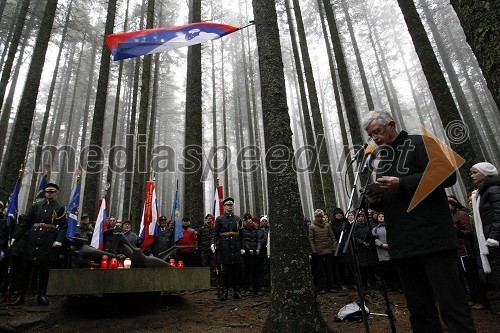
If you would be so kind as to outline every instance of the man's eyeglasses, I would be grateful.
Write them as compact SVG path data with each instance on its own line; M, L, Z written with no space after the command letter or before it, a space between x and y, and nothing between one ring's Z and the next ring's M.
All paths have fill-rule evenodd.
M379 135L384 129L387 125L382 125L382 126L376 129L370 133L368 133L368 135L371 139L374 135Z

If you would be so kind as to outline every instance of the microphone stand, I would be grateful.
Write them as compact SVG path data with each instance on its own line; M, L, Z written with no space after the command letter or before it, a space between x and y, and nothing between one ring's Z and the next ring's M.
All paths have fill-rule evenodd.
M344 222L337 248L334 255L337 256L341 250L344 255L350 248L349 255L349 262L354 275L359 300L358 304L361 310L362 318L365 328L365 332L369 333L368 314L365 309L365 304L366 304L359 263L357 255L356 245L352 236L353 231L360 212L365 205L365 193L366 187L370 178L366 178L365 182L360 190L360 195L357 208L356 208L354 221L346 234L347 222L347 215L351 208L356 187L361 175L363 167L367 158L372 158L368 155L358 164L355 178L349 200L348 209L346 210ZM395 318L390 306L385 280L381 273L381 280L386 309L386 314L382 314L372 313L375 315L387 316L390 323L392 333L396 333ZM370 230L371 230L369 221L367 221ZM347 240L343 241L344 237ZM344 246L342 249L342 242Z
M354 221L350 227L346 236L347 222L347 215L353 203L354 196L358 181L360 181L361 168L367 156L361 161L363 162L358 164L354 181L353 186L351 190L348 207L345 214L345 218L337 248L334 255L337 256L341 250L343 244L342 254L346 254L348 249L350 249L349 254L349 261L354 277L359 300L358 304L361 310L362 318L366 333L370 332L368 320L368 314L365 308L365 298L363 284L361 280L361 275L357 253L356 246L352 237L352 233L355 227L355 224L361 210L364 205L365 200L364 189L369 180L368 176L365 183L362 188L361 195L358 202L358 206L356 210ZM345 242L342 240L346 237Z

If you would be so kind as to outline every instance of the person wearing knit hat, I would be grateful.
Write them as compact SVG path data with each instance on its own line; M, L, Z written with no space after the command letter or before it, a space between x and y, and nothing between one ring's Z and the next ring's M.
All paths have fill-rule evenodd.
M498 287L500 284L500 177L496 168L491 163L485 162L475 164L470 170L472 178L477 188L472 194L472 203L474 218L478 241L481 262L484 272L487 274L491 273Z
M491 176L498 175L498 172L496 167L490 163L488 162L479 162L481 163L477 163L471 167L476 169L480 172L485 176Z

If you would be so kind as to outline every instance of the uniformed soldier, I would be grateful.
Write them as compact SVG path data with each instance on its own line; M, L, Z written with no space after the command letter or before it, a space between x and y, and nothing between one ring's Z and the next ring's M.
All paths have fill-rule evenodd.
M233 299L242 299L240 292L242 269L242 255L246 252L242 248L240 233L240 229L242 222L240 218L233 213L234 199L229 197L223 201L224 209L224 214L218 217L215 222L213 236L211 242L211 250L216 253L217 263L221 265L221 279L223 290L220 300L225 302L228 298L228 293L229 281L232 280L233 290Z
M38 305L49 305L45 295L48 282L49 270L52 264L56 259L60 248L65 238L67 227L66 208L57 202L58 185L53 183L47 183L45 187L45 200L32 206L31 210L26 217L25 223L21 224L14 234L12 238L11 244L26 233L28 236L23 258L29 259L23 262L22 276L19 295L12 304L17 305L24 303L30 272L33 265L37 265L38 268L36 277L38 294L37 301Z

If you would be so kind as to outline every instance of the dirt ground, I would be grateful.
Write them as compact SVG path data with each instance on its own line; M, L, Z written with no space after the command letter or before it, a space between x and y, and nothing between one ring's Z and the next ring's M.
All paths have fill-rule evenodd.
M174 295L142 295L132 294L124 295L72 297L53 296L49 297L50 303L47 307L36 306L36 297L29 297L24 305L16 307L0 304L0 332L83 332L87 333L100 332L188 332L192 333L241 332L260 332L265 322L270 304L269 293L255 297L248 296L243 300L230 300L223 302L216 300L216 290L198 292L187 292ZM341 293L329 293L317 296L325 320L335 332L347 332L352 333L365 332L364 322L338 322L334 320L340 308L357 299L357 293L353 290ZM371 313L369 320L369 331L375 333L391 332L390 324L386 316L374 315L374 313L384 314L386 307L381 293L366 296L366 303ZM389 298L395 318L396 332L411 332L404 295L397 293L389 293ZM477 332L500 333L500 317L488 311L482 310L473 310ZM494 300L494 306L500 310L500 300Z

